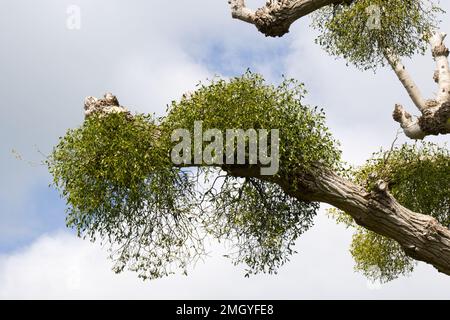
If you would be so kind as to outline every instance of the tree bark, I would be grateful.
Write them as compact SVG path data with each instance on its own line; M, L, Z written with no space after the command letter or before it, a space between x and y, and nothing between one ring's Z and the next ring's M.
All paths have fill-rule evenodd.
M291 24L302 17L307 15L323 7L334 4L345 2L345 0L268 0L264 6L255 11L246 7L245 0L229 0L232 12L232 17L255 25L259 31L267 36L274 37L280 37L288 33Z
M337 175L329 170L317 167L309 174L291 172L280 177L260 176L258 168L235 167L223 167L224 170L237 177L255 177L259 179L278 184L286 193L300 200L327 203L349 214L357 224L376 233L394 240L399 243L407 255L413 259L431 264L440 272L450 275L450 230L440 224L434 217L414 212L402 206L387 190L387 183L379 181L375 190L371 192L356 184Z
M401 61L399 57L395 56L388 52L385 52L385 56L389 63L392 68L400 81L405 88L413 102L420 111L424 111L426 107L425 102L419 89Z
M433 78L439 87L439 91L434 99L424 100L421 95L419 89L416 85L399 58L391 55L387 49L385 56L398 78L405 88L414 103L422 115L418 118L414 118L399 104L396 105L393 113L393 117L395 121L399 122L406 136L412 139L422 139L429 135L450 134L450 69L448 60L449 50L444 43L446 33L435 32L430 39L432 53L437 65L437 69L434 74Z
M396 105L393 115L394 120L400 124L406 136L412 139L420 140L430 135L450 134L450 69L448 59L449 51L444 43L445 33L435 32L430 39L433 56L437 64L437 69L434 75L434 80L439 84L439 91L435 99L424 100L417 85L409 74L399 58L391 55L387 49L385 56L400 81L407 91L411 99L421 113L421 117L414 117L399 104ZM265 36L280 37L288 33L292 23L301 18L325 6L342 3L351 3L353 0L268 0L265 5L255 11L246 7L245 0L229 0L231 7L232 17L255 25Z
M430 41L432 52L433 58L435 59L437 66L435 81L439 84L439 91L436 98L436 101L441 104L450 102L450 71L448 59L449 53L449 49L445 46L444 41L446 34L441 32L437 32L431 37Z

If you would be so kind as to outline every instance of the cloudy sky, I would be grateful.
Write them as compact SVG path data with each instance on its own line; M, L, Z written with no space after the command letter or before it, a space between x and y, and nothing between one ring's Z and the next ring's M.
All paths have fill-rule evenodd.
M368 282L363 276L353 271L353 262L348 250L352 232L328 219L323 211L317 218L315 226L298 241L297 254L276 276L260 275L246 279L242 268L232 266L222 255L221 249L214 246L210 257L198 264L188 277L176 276L150 282L141 282L134 273L112 274L106 250L97 245L76 238L71 230L65 229L64 202L49 185L51 177L40 163L67 129L79 125L83 120L83 100L87 95L99 96L109 91L117 95L121 103L133 111L163 114L166 104L193 88L198 81L216 75L228 76L241 75L248 67L277 83L283 74L304 81L309 92L308 103L324 107L328 116L328 123L337 138L341 141L345 159L352 164L360 164L381 147L390 145L399 127L390 118L394 104L400 102L414 110L406 93L390 69L380 70L377 74L360 72L329 56L313 43L315 35L309 26L309 18L302 19L293 26L290 33L281 39L269 39L256 32L255 27L231 19L227 0L156 1L124 0L3 0L0 15L0 94L2 115L0 125L0 298L135 298L139 299L170 298L298 299L305 298L450 298L450 278L439 274L430 266L421 263L413 275L382 286ZM434 68L430 54L405 62L425 95L431 96L436 88L432 80ZM69 8L80 8L81 28L74 30L68 28ZM445 13L441 29L450 32L450 21ZM443 143L447 138L432 138L428 140ZM446 0L441 5L450 12L450 3ZM248 5L255 6L265 1L252 0Z

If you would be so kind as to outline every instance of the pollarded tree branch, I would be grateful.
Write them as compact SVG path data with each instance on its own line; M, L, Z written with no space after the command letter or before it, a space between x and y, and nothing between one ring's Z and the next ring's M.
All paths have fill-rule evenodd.
M306 201L315 201L329 204L344 211L354 218L357 224L367 229L394 240L398 242L404 250L406 254L416 260L431 264L440 272L450 275L450 230L443 226L433 217L413 212L399 204L389 193L387 189L387 184L380 180L376 185L376 189L370 192L326 169L316 168L314 174L307 175L299 173L295 173L275 179L267 176L258 176L258 170L245 168L228 168L226 170L237 177L256 177L260 179L276 183L281 186L286 193L298 199ZM292 181L297 181L293 186Z
M280 37L289 32L289 29L293 22L323 7L333 4L348 2L348 0L268 0L264 6L254 11L246 7L245 0L229 0L230 5L231 5L232 17L255 25L259 31L267 36L274 37Z
M426 137L426 133L422 129L417 118L413 118L404 108L401 104L396 104L393 114L393 119L400 124L406 136L412 139L422 139Z
M300 200L326 203L342 210L352 216L356 223L367 229L394 240L398 242L404 250L406 254L414 259L428 263L432 265L441 272L450 275L450 230L443 226L432 216L416 213L402 206L388 191L388 184L383 181L377 181L374 190L369 191L353 182L343 178L330 170L316 165L307 173L301 170L292 169L277 176L262 176L259 166L233 165L224 165L220 168L232 176L246 178L254 178L277 184L288 194ZM107 114L113 112L124 112L129 114L128 110L120 105L114 95L108 94L103 99L87 98L85 109L102 114ZM112 111L111 107L118 108Z
M436 83L438 83L439 89L435 99L425 101L422 97L418 88L404 66L399 58L387 53L385 56L414 103L422 114L419 118L413 118L401 105L397 104L393 113L393 117L395 121L399 122L405 133L410 139L422 139L429 135L433 135L446 134L450 133L450 71L448 59L449 51L444 42L446 35L445 33L435 32L430 38L432 54L437 64L437 69L434 74L433 78Z
M245 0L230 0L229 3L231 5L232 17L249 23L254 24L256 18L255 13L254 11L246 7L245 2Z

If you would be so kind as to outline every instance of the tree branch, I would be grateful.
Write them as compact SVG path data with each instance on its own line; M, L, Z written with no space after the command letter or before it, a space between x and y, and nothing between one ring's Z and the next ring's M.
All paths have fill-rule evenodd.
M409 95L411 99L419 110L422 112L426 109L425 102L419 89L401 61L402 60L398 57L389 52L386 52L384 56L385 56L398 78L405 88Z
M106 115L112 113L126 113L127 117L131 117L131 113L124 107L120 105L118 100L115 96L110 93L106 93L102 99L98 99L94 97L90 96L86 98L84 104L85 114L85 118L87 118L94 114Z
M437 69L434 75L434 80L439 84L439 91L435 99L425 100L422 96L418 87L398 57L386 51L385 56L400 81L407 91L411 99L422 115L418 118L413 118L401 105L397 104L393 114L394 120L400 123L406 136L412 139L423 139L429 135L450 134L450 69L448 60L449 50L444 43L445 33L435 32L430 39L433 56L437 64ZM352 2L349 0L268 0L264 6L255 11L246 8L244 0L229 0L233 18L241 20L255 25L259 31L267 36L280 37L289 32L290 25L300 18L327 5Z
M265 181L278 184L287 194L301 200L327 203L346 212L353 217L356 223L372 231L397 241L402 247L407 255L417 260L431 264L440 272L450 275L450 230L443 226L433 217L413 212L399 204L388 192L388 184L383 181L378 181L374 191L370 192L358 185L341 177L335 173L319 166L315 166L307 173L302 172L295 169L282 173L278 176L262 176L259 166L235 165L224 165L219 168L232 176L246 178L255 178ZM91 97L85 99L85 109L102 114L107 114L111 112L124 112L131 117L130 112L125 108L119 105L117 98L111 94L106 94L102 100ZM402 110L404 118L408 118L408 114ZM111 111L111 106L119 109Z
M246 7L245 2L245 0L229 0L229 4L231 5L232 16L234 19L238 19L249 23L254 24L256 16L254 11Z
M324 202L340 209L352 216L357 224L367 229L397 241L404 250L406 254L414 259L431 264L440 272L450 275L450 230L443 226L433 217L416 213L400 205L387 191L387 184L381 181L376 184L376 188L373 192L369 192L363 188L345 179L330 171L318 169L313 175L305 176L293 188L291 182L285 178L276 182L288 193L302 200Z
M247 8L244 0L229 0L230 5L231 5L232 17L255 25L259 31L267 36L274 37L280 37L289 32L291 24L302 17L307 15L321 8L331 4L335 4L345 2L345 0L267 0L265 5L255 11Z
M419 118L413 118L401 105L397 104L393 113L393 117L395 121L399 122L404 131L405 135L412 139L422 139L429 135L450 134L450 69L448 60L449 50L444 43L445 33L436 32L430 37L430 41L433 57L437 64L437 69L434 74L433 79L439 86L439 91L434 99L425 101L422 97L419 90L399 58L392 55L387 52L385 56L395 72L397 76L404 86L412 100L422 114Z
M407 137L418 140L425 138L427 134L424 132L419 124L419 120L417 118L413 118L404 108L401 104L396 104L393 114L393 117L395 121L400 123L402 129Z
M450 103L450 71L448 59L449 49L445 46L444 41L446 34L439 32L435 32L430 39L432 54L435 60L437 65L437 69L435 73L435 80L439 86L439 91L437 95L436 100L440 103Z
M326 202L348 213L355 219L356 223L379 234L395 240L401 245L407 255L417 260L429 263L441 272L450 275L450 230L443 226L433 217L413 212L402 206L387 192L386 188L380 188L383 184L376 184L379 188L369 193L358 186L330 172L322 172L315 177L317 190L315 197L318 201Z

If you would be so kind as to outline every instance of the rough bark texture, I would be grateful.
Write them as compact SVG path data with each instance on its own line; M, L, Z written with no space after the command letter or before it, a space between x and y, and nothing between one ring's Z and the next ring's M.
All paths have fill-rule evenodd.
M345 0L268 0L264 6L254 11L246 7L244 0L229 0L232 12L232 17L255 25L259 31L267 36L274 37L280 37L288 33L291 24L300 18L309 14L327 5L345 2Z
M430 41L432 49L432 54L436 62L437 66L437 82L439 86L439 91L437 95L436 100L441 104L450 102L450 71L448 59L449 53L449 49L445 46L444 41L446 34L437 32L431 37Z
M399 204L388 192L386 183L379 181L376 190L369 192L360 186L349 181L328 170L317 168L311 174L293 173L280 178L258 176L258 170L243 167L239 168L229 168L223 168L235 176L244 177L256 177L268 181L276 183L282 187L285 192L298 199L326 203L342 210L351 215L357 224L367 229L397 241L404 250L407 255L416 260L431 264L440 272L450 275L450 230L443 226L433 217L413 212Z
M402 105L396 104L393 114L393 119L400 124L406 136L412 139L421 139L425 138L427 134L424 131L421 127L417 118L413 118L412 115L407 112Z

